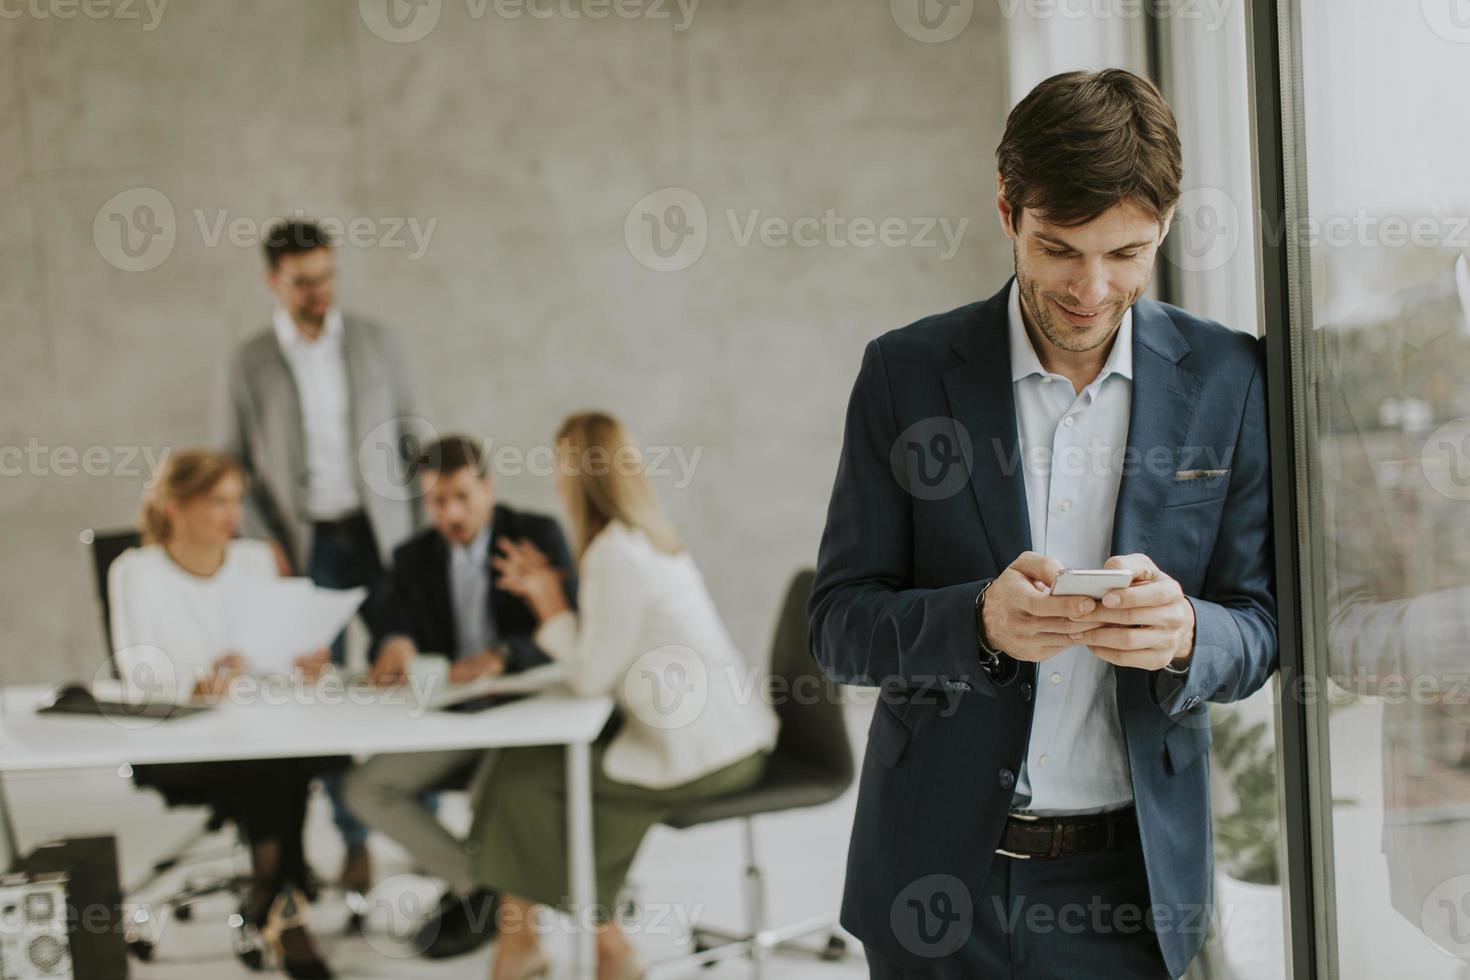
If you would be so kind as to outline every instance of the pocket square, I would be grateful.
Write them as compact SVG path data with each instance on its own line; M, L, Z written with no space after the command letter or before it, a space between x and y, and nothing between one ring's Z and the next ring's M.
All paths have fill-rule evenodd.
M1177 471L1174 478L1176 482L1217 479L1228 476L1230 469L1191 469Z

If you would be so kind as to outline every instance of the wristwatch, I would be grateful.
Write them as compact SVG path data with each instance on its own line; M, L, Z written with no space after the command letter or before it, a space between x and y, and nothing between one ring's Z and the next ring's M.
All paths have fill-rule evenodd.
M976 640L979 653L980 665L988 674L993 673L1000 668L1003 652L990 644L985 632L983 617L985 593L994 582L993 579L986 582L977 596L975 603Z

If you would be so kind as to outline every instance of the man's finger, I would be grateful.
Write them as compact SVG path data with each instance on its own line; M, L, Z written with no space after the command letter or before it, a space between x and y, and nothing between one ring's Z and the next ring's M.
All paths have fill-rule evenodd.
M1070 636L1075 636L1096 628L1098 624L1093 621L1068 617L1034 617L1027 622L1025 630L1029 633L1039 634L1052 633Z
M1022 608L1030 615L1043 618L1067 618L1084 615L1096 608L1096 601L1088 597L1068 596L1058 596L1036 594L1025 596L1021 601Z
M1033 552L1028 551L1024 553L1011 563L1010 567L1029 578L1043 583L1049 586L1054 583L1057 575L1064 567L1058 560Z
M1089 636L1086 644L1090 647L1104 647L1119 650L1137 651L1154 648L1159 645L1159 637L1152 635L1158 631L1143 629L1137 629L1125 626L1097 626Z
M1159 569L1150 557L1144 554L1131 554L1111 557L1106 560L1103 567L1109 569L1120 568L1134 572L1134 582L1151 580L1158 577Z
M1138 582L1125 588L1113 590L1103 596L1101 604L1104 608L1115 609L1137 608L1168 605L1183 594L1176 581L1166 577L1152 581Z

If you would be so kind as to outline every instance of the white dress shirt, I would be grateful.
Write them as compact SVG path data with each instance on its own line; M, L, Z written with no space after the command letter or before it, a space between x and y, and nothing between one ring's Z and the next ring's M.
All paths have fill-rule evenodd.
M766 698L762 675L742 659L724 628L697 567L687 552L671 555L657 549L644 532L615 521L598 533L586 550L579 565L578 614L567 610L543 622L535 637L537 644L564 667L572 689L584 696L612 694L622 710L623 723L604 755L603 772L615 781L656 789L673 787L712 773L775 745L779 722Z
M126 550L109 568L110 620L115 664L128 691L136 697L189 699L198 682L208 675L215 661L227 652L230 596L241 580L278 577L274 554L267 542L240 538L229 543L223 564L211 577L196 576L177 565L160 544Z
M1033 550L1072 568L1100 568L1109 556L1128 433L1132 391L1132 309L1125 313L1101 373L1078 394L1067 377L1044 370L1024 325L1015 281L1009 295L1009 335L1013 388ZM1037 685L1029 745L1017 781L1014 806L1045 815L1097 812L1119 808L1133 801L1129 764L1117 703L1114 668L1079 644L1037 665Z
M306 450L308 516L315 520L336 520L362 508L355 481L356 447L351 445L351 397L343 347L343 321L340 311L334 308L327 313L321 334L316 339L306 339L285 309L276 308L271 323L295 380L299 398Z
M455 617L456 658L472 656L488 648L496 637L490 606L490 587L489 547L492 527L488 524L468 545L450 544L449 577Z

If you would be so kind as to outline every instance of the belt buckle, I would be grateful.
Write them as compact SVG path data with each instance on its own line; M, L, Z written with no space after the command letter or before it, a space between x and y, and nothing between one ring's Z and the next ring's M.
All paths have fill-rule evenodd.
M1032 859L1035 855L1014 852L999 847L995 849L995 853L1016 859L1022 859L1027 860ZM1008 818L1031 822L1041 819L1038 815L1021 812L1013 811L1008 813Z

